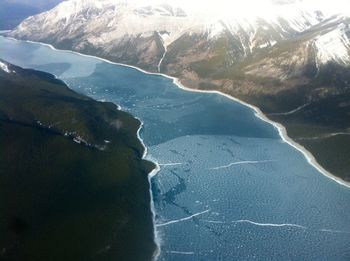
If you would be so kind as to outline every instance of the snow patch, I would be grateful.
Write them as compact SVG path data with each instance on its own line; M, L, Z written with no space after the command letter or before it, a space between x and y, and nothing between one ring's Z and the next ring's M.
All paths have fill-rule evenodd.
M318 64L325 64L328 62L333 61L342 64L348 64L350 61L350 41L346 34L346 26L343 24L341 24L334 30L326 33L318 37L315 43L316 48L318 52L317 53L317 60Z
M0 61L0 69L6 72L7 73L14 73L14 71L11 71L6 64Z

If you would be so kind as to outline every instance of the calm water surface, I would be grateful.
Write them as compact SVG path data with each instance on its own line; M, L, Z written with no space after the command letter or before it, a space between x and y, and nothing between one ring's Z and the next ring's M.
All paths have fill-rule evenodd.
M220 95L188 92L177 88L172 81L161 76L148 75L131 68L106 63L96 59L62 51L56 51L38 44L15 41L0 37L0 58L20 66L49 72L64 80L74 90L99 100L114 102L144 122L141 134L148 149L148 158L158 162L162 170L151 180L156 212L156 225L162 248L160 260L350 260L350 190L326 178L308 164L303 155L281 140L275 128L257 118L251 109Z

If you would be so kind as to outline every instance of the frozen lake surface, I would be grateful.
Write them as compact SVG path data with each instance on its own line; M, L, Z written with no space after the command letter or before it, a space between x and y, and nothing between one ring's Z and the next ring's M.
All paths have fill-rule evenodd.
M274 127L256 117L253 110L221 95L189 92L178 88L171 80L161 76L145 74L135 69L107 63L97 59L63 51L58 51L42 45L13 40L0 37L0 58L23 67L36 69L52 73L64 81L74 90L96 99L115 103L144 122L141 135L148 150L147 158L159 162L161 169L152 180L152 188L156 213L156 228L161 244L161 255L158 260L280 260L350 260L350 190L325 177L309 164L302 154L283 141Z

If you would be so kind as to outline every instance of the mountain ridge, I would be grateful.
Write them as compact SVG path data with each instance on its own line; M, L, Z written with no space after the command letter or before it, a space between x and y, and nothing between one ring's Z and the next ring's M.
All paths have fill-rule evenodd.
M134 64L156 72L165 48L184 35L194 33L205 36L211 39L220 37L220 34L227 32L239 38L242 34L241 44L244 52L251 52L252 48L280 40L304 30L318 23L323 15L318 11L306 11L295 8L290 13L284 7L281 14L274 14L269 19L256 17L241 17L237 19L230 17L221 17L206 11L189 11L176 6L158 4L154 6L131 3L124 1L107 0L93 1L71 0L62 3L48 12L29 18L19 25L11 35L17 37L22 38L29 35L37 40L46 41L50 40L56 44L70 46L77 51L86 52L91 48L104 54L114 53L118 49L127 49L128 45L133 45L139 58L140 62L135 61ZM125 60L138 60L125 50L123 54L115 55L114 59ZM261 33L263 39L254 39L258 30L271 29ZM57 27L51 28L52 23ZM126 52L128 57L123 57ZM148 56L142 57L147 52ZM74 39L80 39L76 43Z

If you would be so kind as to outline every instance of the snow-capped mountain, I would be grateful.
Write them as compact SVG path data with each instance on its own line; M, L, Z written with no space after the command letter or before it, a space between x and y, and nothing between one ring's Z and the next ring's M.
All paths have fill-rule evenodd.
M211 45L224 36L232 39L232 47L228 51L235 60L244 58L261 49L271 48L280 41L292 38L301 33L322 22L325 18L320 10L303 7L294 3L287 5L273 5L266 7L261 14L248 11L242 11L238 8L224 12L203 7L194 8L193 5L180 5L158 1L94 0L69 0L62 3L50 11L28 18L10 34L15 37L51 43L58 47L71 49L82 52L102 56L120 62L139 66L152 71L158 71L160 63L166 56L166 50L173 48L172 44L183 37L190 36ZM340 55L327 51L320 55L320 61L324 61L326 57L336 57ZM318 47L327 45L326 35L322 41L322 36L316 44Z
M152 0L69 0L61 3L50 11L31 17L22 22L9 36L50 43L59 48L73 50L106 58L113 61L136 66L154 72L158 71L179 77L183 83L193 88L220 89L236 96L267 95L282 93L302 84L308 83L330 64L346 67L350 64L350 19L345 15L334 14L326 8L314 8L319 5L306 5L309 0L295 1L274 1L266 0L256 1L246 0L247 4L237 5L197 5L190 1ZM318 89L305 94L304 100L319 93L325 93ZM262 83L268 85L262 89Z
M319 36L315 37L315 45L317 49L317 53L318 63L324 64L328 62L334 61L345 65L350 64L350 19L346 17L342 16L336 16L331 19L325 24L325 28L320 32Z

